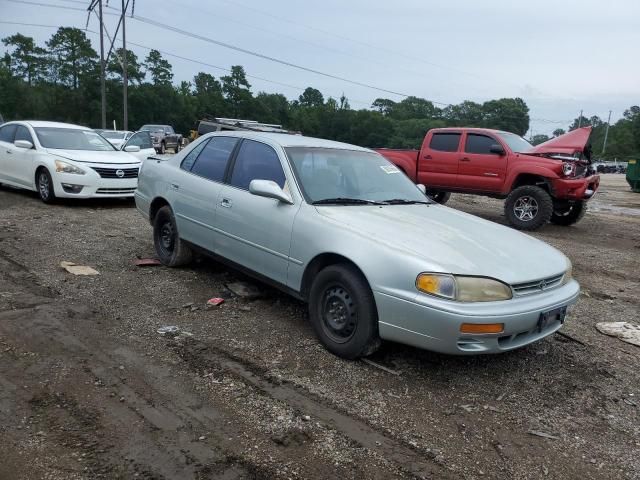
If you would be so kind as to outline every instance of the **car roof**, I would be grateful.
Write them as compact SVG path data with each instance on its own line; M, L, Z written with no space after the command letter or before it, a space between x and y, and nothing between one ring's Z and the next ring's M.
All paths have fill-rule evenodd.
M210 134L213 136L231 136L259 140L263 140L285 147L304 147L327 148L350 150L364 151L368 152L372 150L366 148L346 143L306 136L289 134L264 132L244 131L221 131Z
M464 131L475 133L490 133L499 134L497 133L505 134L518 135L511 132L495 129L476 127L443 127L441 128L435 128L431 130L435 133L458 133Z
M85 130L91 130L87 127L78 125L59 122L43 121L24 120L22 121L16 121L19 122L28 124L34 128L42 127L55 128L63 128Z

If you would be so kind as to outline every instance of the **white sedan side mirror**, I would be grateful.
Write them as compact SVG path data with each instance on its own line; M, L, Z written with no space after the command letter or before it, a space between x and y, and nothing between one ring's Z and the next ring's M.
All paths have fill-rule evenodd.
M27 149L31 149L34 147L33 143L27 140L16 140L14 143L15 146L19 148Z
M135 145L129 145L124 148L124 152L135 153L140 151L140 147Z
M250 193L259 196L276 199L287 204L293 204L293 201L290 195L283 190L276 182L269 180L263 180L255 179L250 182L249 189Z

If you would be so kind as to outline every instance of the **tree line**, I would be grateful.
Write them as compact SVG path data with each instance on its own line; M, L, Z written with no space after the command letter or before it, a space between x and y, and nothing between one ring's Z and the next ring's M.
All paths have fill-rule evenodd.
M308 86L296 100L289 100L284 94L260 92L254 94L243 66L232 66L228 74L217 78L206 72L198 72L192 80L174 84L171 64L156 50L150 50L145 58L139 58L133 51L127 50L127 66L129 106L129 127L135 129L146 123L172 124L177 131L188 134L198 120L206 116L244 118L277 124L308 135L337 140L368 147L418 148L428 128L462 126L495 128L523 135L529 130L529 108L521 98L502 98L479 103L468 101L442 108L425 99L411 96L399 101L377 98L368 109L353 109L345 96L338 98L326 97L317 89ZM17 33L1 40L6 50L0 60L0 113L7 119L43 119L80 124L96 128L100 126L100 63L97 53L83 31L77 28L61 27L41 46L33 38ZM621 158L637 156L640 151L640 108L634 105L610 128L605 156ZM107 118L110 126L114 118L121 128L122 111L122 49L114 49L106 65ZM605 123L596 117L577 119L567 129L576 128L578 124L594 126L593 143L597 154L603 142ZM532 140L538 144L549 138L545 135L536 135ZM556 129L554 136L565 132L561 129Z

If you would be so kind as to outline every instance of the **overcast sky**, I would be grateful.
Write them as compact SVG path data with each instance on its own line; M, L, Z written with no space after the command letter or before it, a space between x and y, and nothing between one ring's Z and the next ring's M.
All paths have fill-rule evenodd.
M422 0L329 0L317 1L271 0L267 2L244 0L136 0L134 13L184 30L299 65L384 89L446 103L458 103L467 99L479 102L494 98L521 96L529 106L533 133L549 133L559 127L565 128L582 108L586 116L598 115L605 120L610 108L614 122L628 106L640 104L640 0L536 0L449 0L445 2ZM399 96L311 73L221 47L131 19L128 23L127 40L217 66L243 65L248 74L289 85L285 86L250 77L253 91L281 92L291 99L296 98L307 85L320 89L326 97L346 94L353 108L367 108L379 96L401 101ZM0 0L0 21L24 22L85 28L85 12L22 4ZM173 66L176 82L190 79L199 71L206 71L218 77L226 72L166 55ZM0 24L0 39L18 31L43 44L56 29ZM82 9L90 0L31 0L48 4ZM148 54L145 48L129 46L140 58ZM108 31L112 31L118 17L106 17ZM88 29L98 30L98 21L93 17ZM111 7L120 7L120 0L110 0ZM98 51L97 36L88 34Z

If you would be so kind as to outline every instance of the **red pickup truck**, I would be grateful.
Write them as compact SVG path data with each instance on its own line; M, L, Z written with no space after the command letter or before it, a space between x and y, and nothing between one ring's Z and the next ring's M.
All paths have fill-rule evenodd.
M476 128L441 128L428 131L420 150L406 150L378 149L377 151L391 161L416 183L425 185L428 194L440 203L445 203L452 192L476 194L505 199L505 216L511 225L521 230L534 230L549 222L560 225L570 225L579 221L585 213L587 200L592 197L598 188L600 179L590 166L591 147L588 143L592 127L583 127L534 147L517 134L496 130Z

